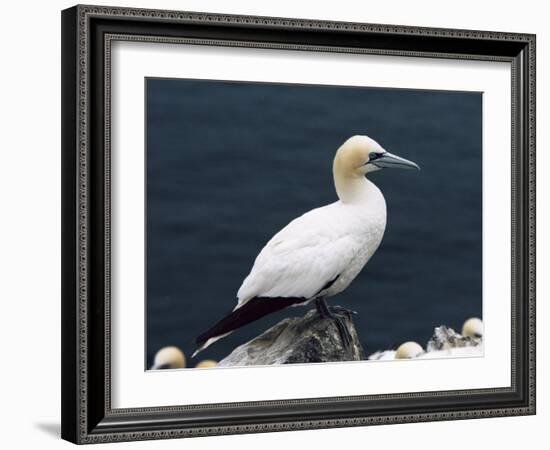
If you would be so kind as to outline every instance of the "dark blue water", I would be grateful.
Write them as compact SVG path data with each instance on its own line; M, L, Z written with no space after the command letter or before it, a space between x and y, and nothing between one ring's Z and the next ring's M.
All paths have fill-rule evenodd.
M147 359L149 365L156 350L165 345L178 345L188 356L194 348L193 339L234 307L238 288L264 244L292 219L311 209L336 200L331 171L333 155L343 141L354 134L366 134L378 141L386 150L419 163L421 172L386 169L369 176L385 194L389 219L382 245L349 288L331 301L358 311L355 322L367 354L412 339L424 344L435 326L445 324L460 329L465 317L481 315L481 209L482 95L477 93L185 80L147 79L147 103ZM261 333L287 315L302 315L305 308L292 308L250 324L201 353L201 357L220 360L240 344Z

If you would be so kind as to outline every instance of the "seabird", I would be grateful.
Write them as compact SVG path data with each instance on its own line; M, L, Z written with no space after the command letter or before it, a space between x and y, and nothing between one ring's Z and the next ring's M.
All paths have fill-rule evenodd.
M153 365L150 370L171 369L184 368L186 364L185 357L182 351L178 348L174 346L169 346L160 349L155 355Z
M266 315L290 306L302 305L315 301L318 312L324 318L332 319L338 327L344 346L348 347L351 339L344 322L344 315L352 312L341 307L328 305L325 300L343 291L358 274L379 246L386 226L386 202L381 192L365 175L384 168L420 169L415 163L387 152L374 139L359 135L348 138L337 151L333 163L333 175L338 201L312 210L295 219L273 236L258 255L250 272L243 282L237 294L237 305L230 313L196 338L197 349L193 356L237 329Z
M423 348L416 342L412 341L408 341L400 345L395 353L395 359L410 359L415 358L424 353Z
M462 330L462 335L466 337L474 338L479 339L483 337L484 328L483 327L483 322L478 318L473 317L469 319L464 322Z
M217 362L213 360L209 359L205 359L196 364L195 368L211 368L216 366L217 364Z

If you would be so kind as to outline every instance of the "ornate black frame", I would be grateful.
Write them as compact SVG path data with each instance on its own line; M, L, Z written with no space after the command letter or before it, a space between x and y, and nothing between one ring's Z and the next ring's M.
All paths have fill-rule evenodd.
M244 16L90 6L76 6L62 11L62 438L77 443L88 443L365 425L535 414L535 35L522 34ZM112 409L110 399L110 47L112 40L130 40L286 49L464 59L506 61L512 64L512 311L512 385L508 388L349 397L338 397L224 404L124 409Z

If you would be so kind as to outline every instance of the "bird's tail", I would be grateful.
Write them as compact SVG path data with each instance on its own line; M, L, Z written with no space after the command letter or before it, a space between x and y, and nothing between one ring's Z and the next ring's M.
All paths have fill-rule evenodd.
M230 334L235 330L266 315L277 311L289 306L306 302L308 299L293 297L255 297L235 309L202 334L195 339L197 348L192 357L196 356L200 352L208 347L218 340Z

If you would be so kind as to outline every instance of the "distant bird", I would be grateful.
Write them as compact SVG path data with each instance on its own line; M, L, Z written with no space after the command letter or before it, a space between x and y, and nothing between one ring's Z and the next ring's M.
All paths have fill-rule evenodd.
M217 364L217 362L213 360L209 359L205 359L196 364L195 368L211 368L216 366Z
M415 358L424 353L424 350L417 342L411 341L403 343L399 346L395 353L395 359L410 359Z
M174 346L169 346L161 349L155 354L153 367L152 365L151 370L170 369L184 368L186 364L185 356L182 351L178 348Z
M479 318L473 318L468 319L464 322L462 330L462 336L469 337L479 339L483 337L484 330L483 323Z
M243 282L237 294L237 306L227 315L205 332L196 338L197 349L192 357L215 342L241 327L266 315L290 306L303 305L315 300L317 311L324 318L332 319L338 328L344 346L349 347L352 339L345 325L344 316L353 312L337 306L330 307L325 300L343 291L358 274L379 246L386 226L386 202L380 190L364 176L369 173L385 168L419 169L417 164L387 152L374 140L366 136L352 136L337 150L333 163L334 182L339 201L314 209L293 220L270 240L260 252L249 274Z

